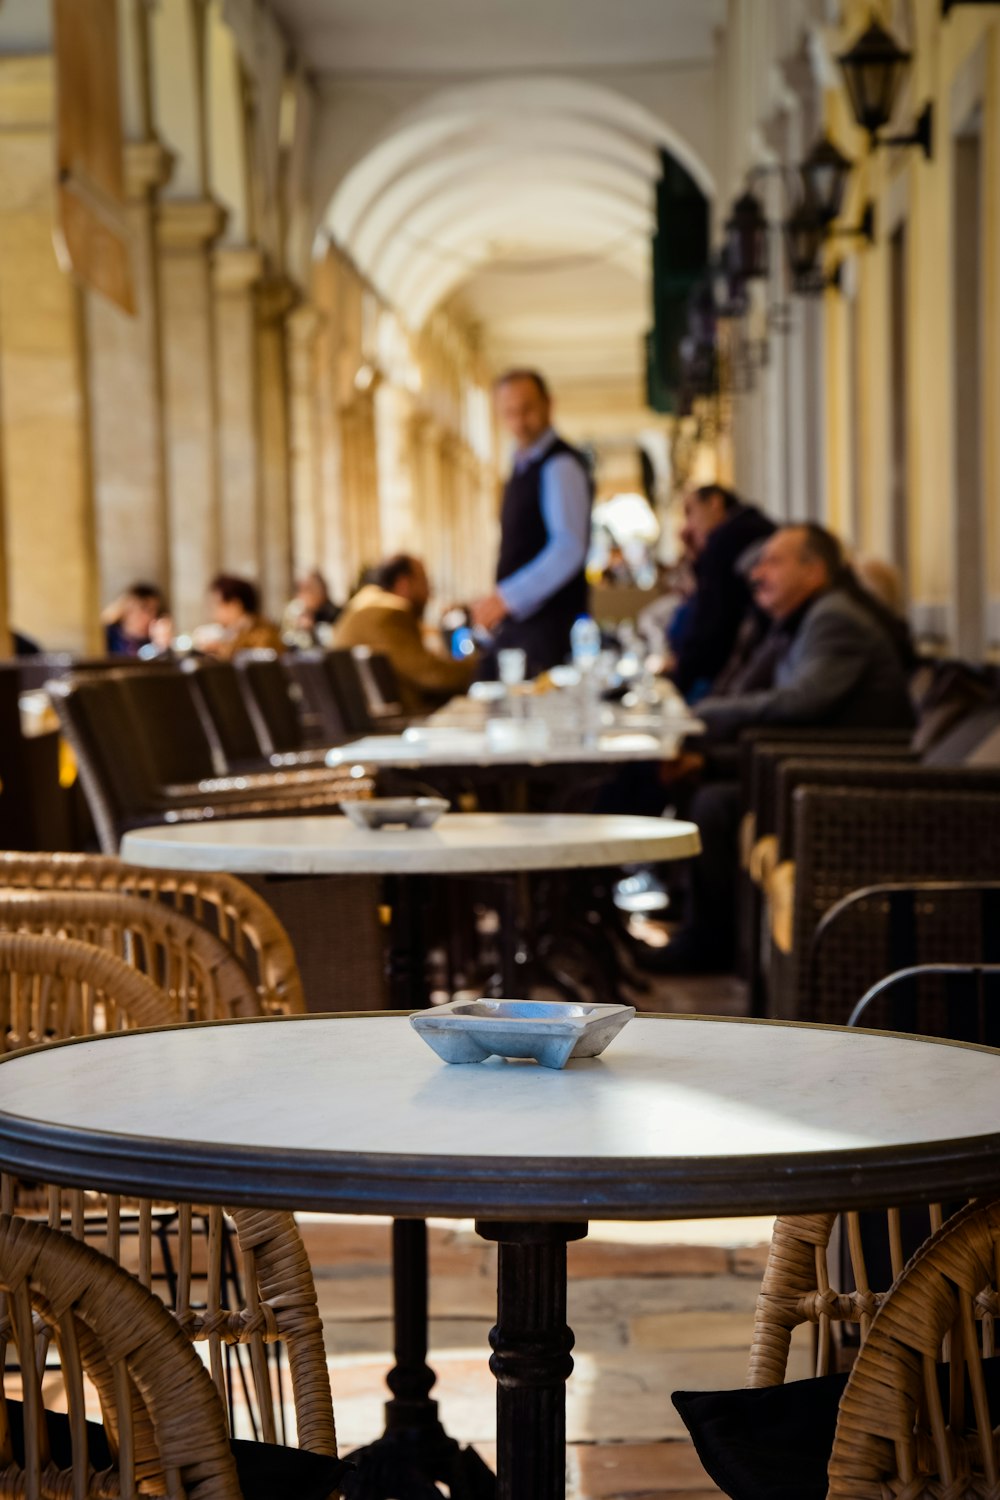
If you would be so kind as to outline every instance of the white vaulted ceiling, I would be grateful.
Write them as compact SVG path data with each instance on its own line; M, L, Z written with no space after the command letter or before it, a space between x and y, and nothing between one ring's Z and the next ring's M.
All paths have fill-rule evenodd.
M711 57L714 28L724 21L725 0L422 0L274 0L274 7L307 54L310 67L318 72L383 74L425 72L440 74L471 71L627 66L704 61Z
M643 334L649 325L650 242L660 148L671 150L710 196L712 176L681 129L670 128L666 110L657 112L630 79L663 75L667 93L687 68L704 70L712 57L714 28L723 20L726 0L424 0L272 0L308 66L320 74L322 98L339 112L336 129L345 130L342 100L364 89L369 102L382 91L407 102L386 117L341 171L323 225L413 328L419 328L435 308L449 301L478 325L489 363L536 362L561 381L590 376L641 383Z

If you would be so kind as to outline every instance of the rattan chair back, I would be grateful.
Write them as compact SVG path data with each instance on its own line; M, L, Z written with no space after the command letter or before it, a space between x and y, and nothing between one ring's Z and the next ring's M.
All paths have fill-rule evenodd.
M376 721L370 712L357 662L350 648L335 648L325 654L324 665L333 694L339 706L348 734L363 735L370 733L376 726Z
M829 1496L841 1500L881 1500L888 1495L903 1500L993 1500L1000 1495L1000 1434L990 1410L982 1360L997 1354L996 1322L1000 1309L1000 1202L971 1204L953 1216L911 1260L884 1301L850 1375L840 1403L836 1433L829 1466ZM949 1361L945 1381L936 1365L943 1355Z
M370 716L377 723L382 720L399 717L403 712L397 676L389 658L384 653L374 653L366 646L355 646L352 650Z
M173 1018L167 998L150 979L113 954L84 943L51 935L0 933L0 1050L7 1052L66 1038L135 1027L169 1024Z
M42 933L76 939L113 953L152 979L170 1000L174 1021L216 1020L260 1014L259 998L251 979L228 946L200 924L158 902L115 892L5 890L0 886L0 931Z
M145 1200L122 1202L120 1197L52 1186L27 1195L14 1178L0 1175L0 1213L47 1218L48 1224L89 1245L126 1270L163 1302L188 1340L207 1346L207 1366L223 1404L230 1433L273 1443L296 1443L315 1452L337 1456L336 1430L322 1324L309 1259L292 1214L252 1209L195 1208ZM239 1263L232 1263L234 1241Z
M919 1243L945 1221L940 1204L917 1210L889 1209L884 1216L884 1248L873 1246L871 1232L862 1233L862 1216L857 1213L780 1216L775 1223L756 1308L747 1382L752 1388L784 1383L792 1334L797 1327L808 1323L815 1327L815 1375L826 1375L838 1367L839 1340L835 1336L843 1327L857 1328L862 1346L890 1283L906 1265L906 1243ZM838 1219L847 1250L845 1274L837 1275L837 1256L830 1248ZM874 1257L891 1268L879 1281L869 1273L869 1263Z
M339 745L349 738L350 731L339 701L334 692L326 665L326 652L318 648L296 653L287 660L286 667L301 694L302 714L308 737L318 744Z
M249 651L240 654L235 660L247 710L264 753L268 755L293 753L302 749L305 742L304 729L298 707L300 692L275 653L266 651Z
M302 1013L305 1007L301 977L289 934L266 901L245 883L230 874L165 871L130 866L114 856L65 853L43 854L0 851L0 887L34 888L41 890L90 890L131 894L157 900L207 927L226 943L255 982L258 1010L262 1014Z
M199 705L190 677L174 666L120 674L119 690L128 711L132 715L136 735L144 739L157 788L195 783L226 772L225 760Z
M232 663L189 658L182 663L182 670L187 674L205 714L210 721L229 770L259 766L265 754L246 706L237 669Z
M207 1371L162 1305L122 1270L90 1248L42 1225L0 1214L0 1366L5 1370L0 1405L0 1494L32 1500L65 1495L66 1500L102 1500L116 1494L127 1500L141 1493L165 1495L171 1500L240 1500L241 1494L220 1405ZM69 1464L54 1457L43 1397L44 1359L38 1358L45 1346L58 1351L68 1415ZM95 1472L88 1434L88 1382L101 1411L112 1466ZM16 1392L23 1420L23 1452L15 1453L9 1402ZM17 1372L8 1371L8 1351L16 1358Z
M60 721L61 731L73 754L102 849L110 853L117 852L123 832L155 805L158 791L154 768L149 756L147 744L127 706L121 690L126 672L113 671L69 677L49 684L47 689Z

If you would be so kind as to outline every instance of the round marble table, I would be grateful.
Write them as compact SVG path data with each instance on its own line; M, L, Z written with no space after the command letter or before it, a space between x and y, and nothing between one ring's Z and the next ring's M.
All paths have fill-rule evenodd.
M374 832L357 828L345 818L307 816L192 823L149 828L127 833L122 843L122 857L131 863L183 870L225 870L234 874L354 874L439 875L595 868L641 861L657 862L695 856L701 847L694 824L652 818L577 814L468 814L445 814L431 830L384 829Z
M565 1382L571 1371L572 1334L566 1325L566 1242L584 1236L589 1218L656 1218L855 1208L978 1194L1000 1184L1000 1053L974 1046L832 1028L680 1017L636 1017L600 1059L571 1063L562 1073L500 1061L450 1069L429 1051L401 1016L287 1018L160 1029L57 1044L0 1060L0 1167L35 1180L200 1201L346 1212L475 1216L480 1234L499 1243L499 1309L491 1363L498 1382L498 1494L501 1500L561 1500L565 1492Z
M675 759L685 738L704 729L697 720L682 720L664 726L655 733L645 730L609 729L601 732L591 745L581 739L555 740L544 746L493 749L484 733L468 729L450 730L433 726L425 731L408 731L400 735L368 736L328 752L326 765L339 768L355 764L378 768L417 771L431 769L487 769L554 766L599 767Z

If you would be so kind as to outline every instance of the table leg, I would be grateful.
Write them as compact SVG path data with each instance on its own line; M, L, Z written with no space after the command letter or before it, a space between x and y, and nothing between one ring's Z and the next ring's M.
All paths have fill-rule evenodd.
M387 968L390 1008L402 1010L422 1009L428 1006L430 999L427 983L426 960L421 908L425 895L424 882L418 877L395 877L391 897L392 917Z
M567 1281L566 1244L585 1237L588 1225L482 1221L475 1226L481 1237L498 1242L498 1321L489 1338L494 1352L489 1365L497 1380L497 1500L566 1500L565 1384L572 1370L573 1335L566 1322Z
M375 1443L350 1455L356 1469L344 1482L344 1500L442 1500L437 1481L445 1483L453 1500L495 1500L496 1477L472 1448L462 1448L445 1431L438 1418L437 1402L430 1397L436 1376L427 1363L427 1230L423 1220L396 1220L393 1225L394 1368L386 1378L393 1397L386 1404L386 1430Z

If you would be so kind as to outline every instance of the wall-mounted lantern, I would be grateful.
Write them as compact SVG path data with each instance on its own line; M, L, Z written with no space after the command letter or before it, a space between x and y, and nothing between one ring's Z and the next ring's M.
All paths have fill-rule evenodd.
M748 188L734 203L725 228L724 263L732 282L744 284L750 281L767 278L769 267L769 225L760 199Z
M816 143L798 169L803 191L803 202L824 225L840 217L848 180L853 164L825 134Z
M879 135L891 119L912 60L912 54L901 47L894 37L874 19L849 50L838 58L856 122L869 134L873 147L919 145L928 159L932 156L933 138L933 107L929 102L921 113L912 132L902 136L884 137Z

